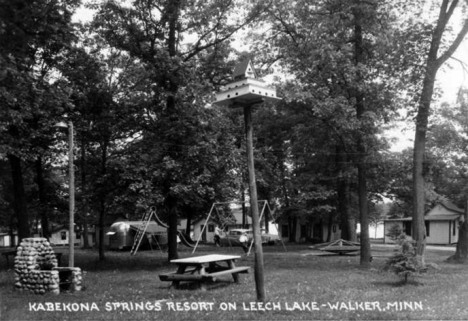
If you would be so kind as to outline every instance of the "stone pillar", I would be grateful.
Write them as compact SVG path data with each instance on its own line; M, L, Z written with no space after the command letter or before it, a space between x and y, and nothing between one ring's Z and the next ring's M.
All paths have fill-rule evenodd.
M30 293L41 294L48 292L56 294L60 293L61 288L73 291L81 291L82 287L82 273L80 268L58 267L57 259L54 252L46 238L24 238L17 249L17 253L15 257L15 288L21 291L29 291Z

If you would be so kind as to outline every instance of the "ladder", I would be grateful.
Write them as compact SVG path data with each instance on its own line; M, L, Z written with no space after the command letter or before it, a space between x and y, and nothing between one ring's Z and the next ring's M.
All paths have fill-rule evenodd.
M149 209L150 210L145 212L141 220L144 224L144 228L143 229L139 228L135 236L133 245L130 252L131 255L135 255L138 249L145 234L150 221L152 216L154 215L156 210L154 206Z

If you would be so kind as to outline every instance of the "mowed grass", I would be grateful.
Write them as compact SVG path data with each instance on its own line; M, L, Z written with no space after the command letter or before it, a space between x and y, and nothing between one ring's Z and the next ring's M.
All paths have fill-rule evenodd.
M386 256L392 255L393 247L373 246L374 259L371 269L361 269L358 256L321 255L306 245L286 245L286 253L281 245L264 247L265 285L267 300L263 312L257 303L254 273L242 274L240 284L233 283L231 278L226 277L226 281L209 285L206 292L189 285L179 289L171 289L168 282L160 282L158 274L175 271L175 266L167 262L167 254L156 251L140 251L133 257L127 252L106 252L106 262L99 262L97 251L76 249L75 265L86 271L84 278L85 290L81 292L37 295L16 291L14 287L14 273L11 266L7 269L5 260L0 261L0 320L258 320L424 320L433 319L468 320L468 281L468 267L445 263L446 258L453 252L428 249L427 262L438 264L439 270L432 269L404 286L393 273L381 271ZM217 248L203 245L194 255L200 255L214 253L243 255L240 248ZM254 254L237 260L237 265L254 265ZM180 257L192 256L191 249L180 247ZM65 252L62 261L67 262L66 248L58 250Z

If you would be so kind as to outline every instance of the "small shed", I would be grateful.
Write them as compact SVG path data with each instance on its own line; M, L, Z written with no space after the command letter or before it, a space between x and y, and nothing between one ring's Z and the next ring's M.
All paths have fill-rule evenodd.
M16 232L14 235L14 242L12 242L11 235L7 233L0 233L0 247L10 247L14 245L12 244L18 244L18 237Z
M49 242L54 245L68 245L69 243L69 228L67 227L59 227L52 230ZM80 238L77 238L77 235L76 230L74 236L75 245L79 245L80 243Z
M427 244L450 245L458 242L459 234L459 227L463 219L463 210L451 203L445 202L446 203L439 202L424 216L427 236ZM411 236L412 232L412 217L404 217L400 218L384 219L384 243L393 243L394 241L387 235L393 226L399 226L406 235Z

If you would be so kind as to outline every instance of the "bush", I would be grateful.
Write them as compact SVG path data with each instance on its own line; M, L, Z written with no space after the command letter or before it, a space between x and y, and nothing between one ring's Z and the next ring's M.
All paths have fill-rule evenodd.
M394 224L389 227L388 232L386 235L387 236L392 240L396 242L397 241L399 236L403 233L402 229L398 224Z
M412 239L407 238L407 236L403 233L396 239L400 248L398 253L389 258L385 263L384 269L393 271L397 276L404 280L405 285L408 281L408 278L423 273L427 271L427 267L423 263L422 257L416 254L415 243Z

